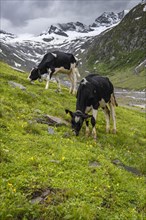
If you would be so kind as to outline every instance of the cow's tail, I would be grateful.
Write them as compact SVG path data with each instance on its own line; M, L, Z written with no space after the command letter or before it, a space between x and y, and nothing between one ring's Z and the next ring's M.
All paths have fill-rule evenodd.
M113 106L118 106L118 104L115 97L114 93L112 93L111 98L111 102Z

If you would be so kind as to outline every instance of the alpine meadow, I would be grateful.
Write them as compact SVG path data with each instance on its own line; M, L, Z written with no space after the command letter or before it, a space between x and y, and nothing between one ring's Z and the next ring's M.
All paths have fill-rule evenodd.
M138 99L138 103L133 104L138 98L132 96L132 102L128 96L124 95L126 90L145 95L146 87L146 80L145 35L146 5L143 1L126 13L104 13L90 26L85 25L80 22L54 25L38 36L23 40L16 36L1 30L0 69L1 84L0 89L1 102L0 109L0 188L0 220L146 220L146 128L145 97ZM91 132L93 128L89 122L90 134L88 138L85 134L86 126L85 121L77 137L72 131L70 115L66 114L65 109L76 111L76 95L70 94L68 78L65 74L60 74L62 91L57 91L57 84L54 79L50 81L49 88L45 89L45 81L40 82L36 80L34 84L30 83L28 79L31 69L39 63L44 55L55 50L73 54L77 59L79 72L81 76L77 81L77 89L81 80L86 76L92 73L109 78L115 89L115 97L119 106L115 106L117 133L113 134L111 128L109 133L106 133L106 123L103 111L99 108L96 124L97 140L93 139Z
M103 112L100 110L97 122L98 139L96 143L91 136L89 139L84 136L85 128L82 129L80 136L74 136L70 127L65 125L52 127L45 122L44 117L49 114L63 119L69 122L70 118L65 113L64 109L68 107L75 109L76 98L68 93L68 88L63 87L62 93L56 95L56 83L51 82L49 90L44 90L44 84L37 83L34 85L29 84L26 78L26 74L18 72L14 70L3 62L0 69L1 77L1 146L0 153L1 187L0 204L1 208L0 219L46 219L109 219L139 219L143 220L145 217L145 175L146 171L145 162L145 114L142 112L125 108L120 106L116 108L117 122L117 134L105 134L105 125ZM12 81L24 87L13 87Z

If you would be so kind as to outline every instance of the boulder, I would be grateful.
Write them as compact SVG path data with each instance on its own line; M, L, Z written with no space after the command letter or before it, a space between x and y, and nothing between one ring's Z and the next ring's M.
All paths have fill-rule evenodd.
M68 122L58 117L49 115L43 115L43 117L42 118L38 118L37 121L38 123L47 124L50 126L50 125L53 126L58 126L67 125L68 127L69 123Z
M27 88L22 85L18 83L12 81L8 81L8 84L15 88L16 88L16 87L21 89L22 90L27 90L25 89Z

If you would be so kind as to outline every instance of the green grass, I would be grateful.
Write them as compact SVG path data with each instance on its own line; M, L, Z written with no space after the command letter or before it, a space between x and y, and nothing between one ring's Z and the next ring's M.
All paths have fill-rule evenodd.
M84 135L84 126L78 138L73 135L70 127L65 126L59 127L54 127L54 134L48 134L48 125L37 123L36 119L41 118L44 114L48 114L68 120L70 120L69 116L65 114L64 108L68 108L74 111L76 101L75 97L69 94L67 88L63 87L61 94L56 93L56 84L51 81L49 90L44 90L45 84L37 82L32 86L27 80L27 74L21 73L15 71L5 64L1 63L0 71L1 83L1 108L0 112L1 128L0 169L1 174L0 185L0 219L5 220L66 220L119 220L145 220L145 176L146 172L145 159L145 143L146 139L145 126L145 117L144 113L120 107L116 107L117 123L117 134L105 134L105 120L102 112L100 110L97 122L97 128L98 140L95 142L91 137L87 139ZM111 163L114 159L118 159L128 166L133 167L140 171L141 175L137 176ZM41 203L37 202L32 203L32 200L35 196L40 195L47 190L50 190ZM14 81L21 84L26 87L26 91L11 87L7 81ZM97 162L99 166L89 166L93 162Z
M145 70L144 70L137 74L135 74L132 68L128 68L125 70L126 69L121 70L117 70L114 74L115 75L109 76L113 83L114 83L115 87L131 89L138 90L142 90L146 88L146 74Z

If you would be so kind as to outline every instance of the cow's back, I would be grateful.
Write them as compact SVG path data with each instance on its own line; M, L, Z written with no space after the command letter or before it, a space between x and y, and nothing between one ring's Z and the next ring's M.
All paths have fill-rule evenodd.
M77 94L77 99L80 100L83 98L81 97L86 97L86 101L88 99L96 99L96 101L101 101L99 100L104 99L106 103L107 102L110 100L111 94L112 94L114 89L112 84L107 77L105 77L99 76L95 74L91 74L85 77L85 82L84 84L83 79L80 83Z
M114 89L112 84L108 78L109 77L104 77L96 75L91 75L91 77L87 77L87 80L95 87L96 91L97 94L100 99L102 98L107 102L108 102ZM94 90L93 92L95 92Z
M62 67L62 66L66 69L70 69L71 65L72 64L76 63L76 60L74 56L72 55L74 54L59 52L61 51L55 51L57 52L52 52L57 55L55 61L55 67Z
M51 63L53 66L54 62L54 58L53 54L49 52L50 53L45 54L42 60L38 66L39 69L41 69L49 67L48 65Z
M52 67L55 68L64 67L66 69L70 69L71 65L72 64L76 63L76 60L74 56L73 55L73 54L61 52L62 51L52 51L54 52L50 52L46 54L45 55L42 60L40 64L38 66L39 69Z

